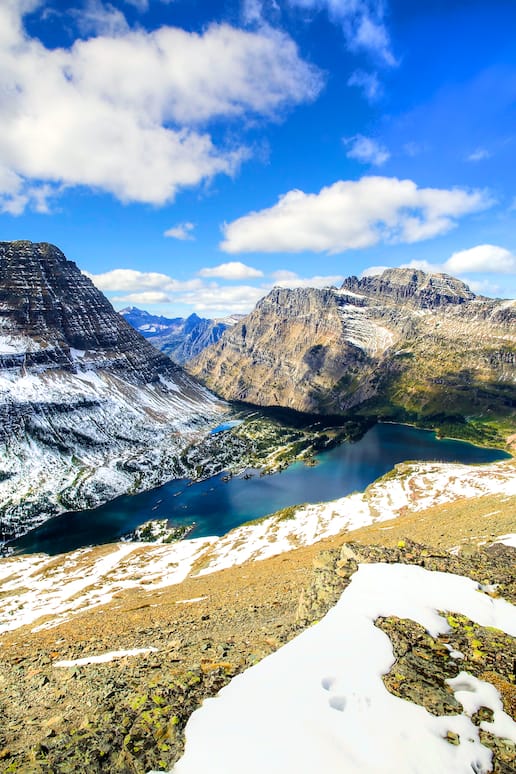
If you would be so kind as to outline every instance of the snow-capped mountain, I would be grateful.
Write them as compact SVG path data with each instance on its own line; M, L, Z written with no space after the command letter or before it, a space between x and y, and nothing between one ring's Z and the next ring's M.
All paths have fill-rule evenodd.
M121 493L144 489L186 472L185 463L180 460L180 451L216 423L224 406L149 343L120 316L86 276L53 245L22 241L0 243L0 510L2 539L24 532L60 511L94 506Z
M234 315L220 319L201 318L195 313L186 318L168 318L151 314L135 307L128 307L121 310L120 314L154 346L169 356L175 363L182 365L199 354L207 347L217 343L225 331L237 323L244 315Z

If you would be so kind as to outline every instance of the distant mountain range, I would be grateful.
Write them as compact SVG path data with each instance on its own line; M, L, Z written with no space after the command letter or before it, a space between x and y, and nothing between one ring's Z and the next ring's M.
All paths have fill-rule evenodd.
M223 407L211 394L144 339L112 307L105 297L56 246L21 241L0 243L0 541L32 527L59 511L92 507L119 494L141 490L188 472L181 455L185 447L216 424Z
M187 370L223 398L265 406L283 406L306 412L326 414L361 413L407 421L421 421L445 428L450 425L464 424L465 417L488 421L514 417L516 402L516 302L478 297L461 281L444 274L430 274L409 269L389 269L379 276L346 279L341 288L311 289L273 289L252 312L223 334L220 340L188 363Z
M208 319L200 317L195 313L186 318L167 318L163 316L157 316L133 306L122 309L120 313L130 325L150 341L153 346L165 353L177 364L183 365L189 360L195 357L205 348L217 343L224 332L241 319L244 315L235 315L220 319Z

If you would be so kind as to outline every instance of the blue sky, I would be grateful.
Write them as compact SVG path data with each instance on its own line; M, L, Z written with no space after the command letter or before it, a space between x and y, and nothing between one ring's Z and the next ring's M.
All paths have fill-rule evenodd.
M247 311L276 283L287 286L336 284L345 276L401 265L451 273L466 280L477 293L516 297L516 45L516 4L510 0L266 0L85 0L75 3L58 0L0 0L0 238L54 242L81 267L119 308L130 304L170 316L196 312L207 317Z

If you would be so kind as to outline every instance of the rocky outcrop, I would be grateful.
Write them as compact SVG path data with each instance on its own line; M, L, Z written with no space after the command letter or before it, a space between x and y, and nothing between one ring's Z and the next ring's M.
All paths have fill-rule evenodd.
M113 308L87 277L54 246L23 241L0 244L0 537L6 538L29 529L60 510L90 507L124 492L139 490L185 472L178 459L180 450L216 422L221 407L210 394L136 332Z
M44 370L55 367L75 373L100 368L111 373L119 373L132 382L142 384L158 382L160 375L179 373L166 357L157 352L119 316L115 314L110 303L85 275L57 247L45 243L35 244L25 241L0 243L0 368L21 367L30 370Z
M387 269L381 275L369 276L359 279L354 276L344 280L342 288L371 298L383 300L389 299L395 303L422 309L436 309L443 306L463 304L474 299L475 295L464 282L445 274L428 274L420 270L406 269Z
M221 340L188 364L188 370L221 396L260 405L280 405L307 412L344 413L354 409L387 416L416 418L435 415L477 415L489 411L512 413L516 400L514 374L516 302L476 297L464 283L446 275L403 269L390 269L378 277L347 278L340 289L275 289L258 303L254 311L222 336Z
M225 333L217 345L206 350L188 366L190 372L197 375L222 395L258 405L280 405L304 411L325 410L329 413L341 410L361 402L373 393L374 368L376 355L392 343L394 337L383 325L364 319L363 306L347 303L346 297L330 289L275 289L259 302L253 312ZM340 388L347 383L347 392Z
M152 315L145 311L131 307L121 310L120 314L155 347L170 357L175 363L182 365L196 356L206 348L218 342L224 332L236 321L232 318L218 320L202 318L194 313L187 318L170 318ZM242 316L238 314L237 319Z
M310 568L314 552L288 552L277 558L247 563L244 567L191 579L172 587L161 584L134 595L118 593L114 606L83 610L79 622L58 622L47 617L43 624L2 635L2 659L0 663L0 706L3 712L0 730L0 770L70 772L136 772L170 769L183 752L185 726L192 712L229 681L322 618L338 600L360 563L403 563L468 576L482 583L477 592L514 600L514 548L497 545L453 556L444 551L405 540L397 549L351 543L316 555ZM439 716L463 712L446 680L464 670L498 688L505 711L514 718L514 639L497 629L483 627L452 610L444 610L450 630L434 638L414 620L380 617L374 623L387 635L395 660L383 680L388 691ZM503 774L513 771L516 755L513 742L490 733L484 722L480 731L481 742L493 750L493 771ZM95 664L95 656L115 651L128 656ZM488 708L480 708L471 719L477 724L491 719ZM468 743L454 734L447 739L451 744ZM56 561L63 566L71 557L62 557Z

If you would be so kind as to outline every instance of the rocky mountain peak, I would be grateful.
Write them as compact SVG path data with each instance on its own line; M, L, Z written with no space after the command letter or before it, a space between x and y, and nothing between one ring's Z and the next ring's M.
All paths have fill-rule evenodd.
M112 372L121 373L132 382L147 383L158 380L160 372L171 372L175 368L171 362L147 343L113 308L107 299L79 269L74 262L67 259L60 249L51 244L18 241L0 243L0 368L19 367L22 359L25 368L59 368L75 372L99 367Z
M418 269L404 268L387 269L380 275L369 276L359 279L355 276L346 279L342 285L342 289L365 295L374 299L406 304L416 307L433 309L452 304L461 304L474 299L475 295L464 282L444 273L427 273Z
M511 302L476 297L463 282L445 274L432 274L413 269L388 269L378 276L346 279L340 289L274 288L249 314L223 335L219 341L186 365L189 371L224 398L263 405L284 406L311 413L343 413L353 410L377 411L381 415L406 417L408 413L434 415L446 410L452 415L481 413L489 406L499 404L501 412L509 411L514 399L514 307Z

